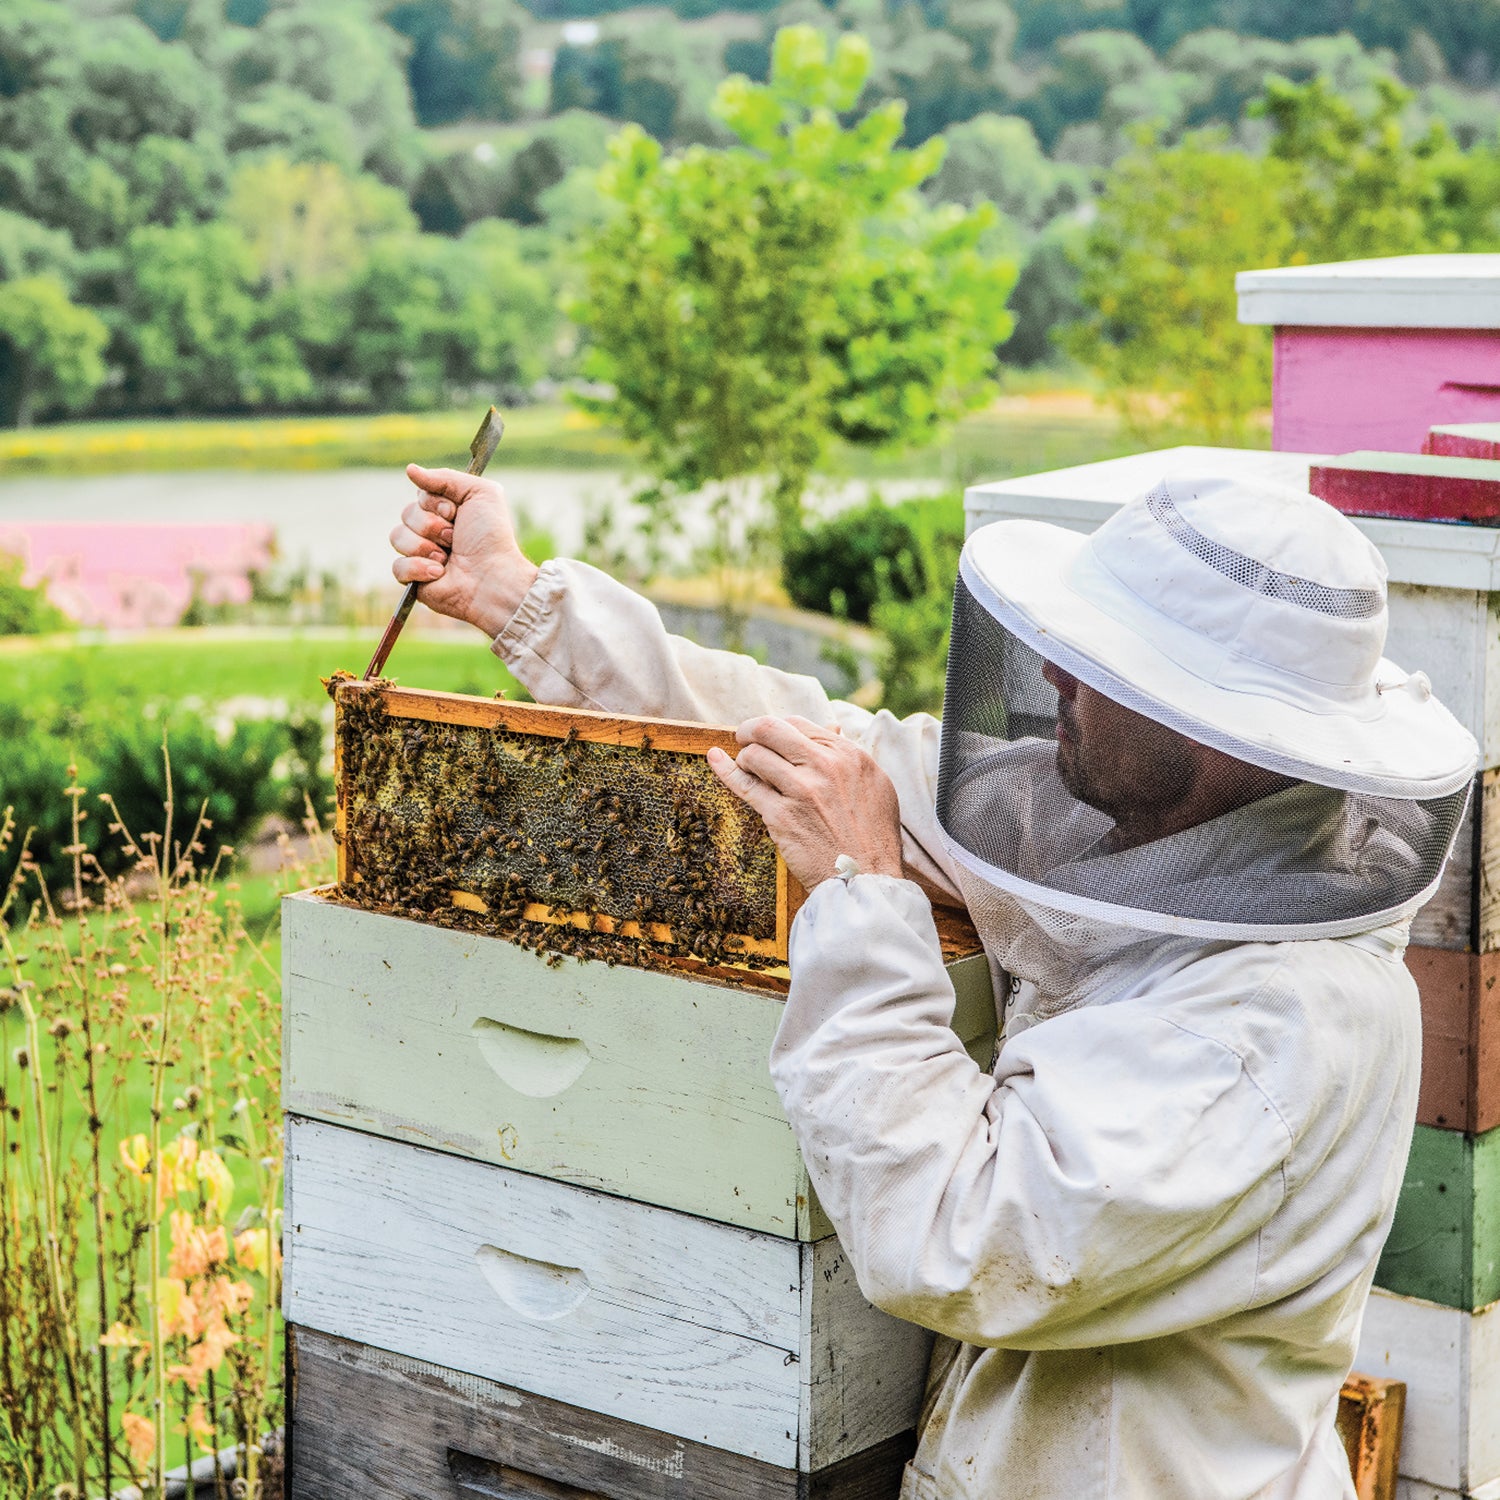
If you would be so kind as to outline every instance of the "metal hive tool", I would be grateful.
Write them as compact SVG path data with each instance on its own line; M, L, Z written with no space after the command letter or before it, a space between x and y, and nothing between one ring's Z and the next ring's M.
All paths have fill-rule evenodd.
M543 707L344 680L336 684L336 768L340 890L345 900L496 934L551 952L652 965L669 962L763 968L785 964L790 924L804 893L785 869L758 815L723 788L704 759L710 746L736 749L732 729Z

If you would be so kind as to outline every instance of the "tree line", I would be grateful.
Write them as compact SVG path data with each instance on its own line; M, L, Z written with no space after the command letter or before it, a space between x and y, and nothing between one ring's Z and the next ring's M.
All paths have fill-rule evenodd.
M1198 419L1233 427L1260 397L1257 333L1223 321L1234 268L1422 248L1487 248L1494 243L1495 107L1489 10L1425 0L1307 0L1297 6L1222 0L790 0L721 12L711 0L676 0L670 9L620 14L600 0L235 0L10 0L0 13L0 423L23 423L80 411L102 414L420 408L610 369L601 309L615 293L589 271L589 246L609 245L625 277L633 248L618 229L633 211L622 160L707 158L695 191L708 195L723 174L776 158L724 101L773 90L775 38L793 26L860 47L863 87L831 112L850 129L875 119L884 160L922 167L876 215L857 205L882 247L811 369L861 359L896 336L867 312L882 297L911 312L887 267L920 253L936 286L959 287L982 263L1009 288L1009 317L985 321L1006 364L1079 357L1125 395L1188 388ZM892 393L870 382L865 396L840 399L850 432L867 429ZM1185 374L1207 360L1226 396L1199 397ZM924 215L942 212L969 226L949 247ZM914 415L881 440L906 441L934 426ZM791 159L770 174L818 173Z

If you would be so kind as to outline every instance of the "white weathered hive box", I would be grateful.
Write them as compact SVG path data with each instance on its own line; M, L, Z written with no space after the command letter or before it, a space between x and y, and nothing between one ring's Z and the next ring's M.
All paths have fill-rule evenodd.
M312 892L283 902L284 1106L289 1112L781 1236L812 1241L830 1233L769 1076L768 1059L785 994L748 976L742 984L592 962L549 967L534 954L501 939L359 910ZM954 1027L981 1067L991 1061L996 1022L987 961L977 953L949 965L958 997Z
M836 1239L799 1243L332 1126L289 1120L285 1313L289 1323L521 1390L787 1470L818 1471L916 1427L932 1335L866 1304Z

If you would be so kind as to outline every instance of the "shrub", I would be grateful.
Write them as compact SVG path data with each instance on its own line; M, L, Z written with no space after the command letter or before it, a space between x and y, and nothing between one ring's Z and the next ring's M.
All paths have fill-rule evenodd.
M0 553L0 635L44 634L67 629L71 622L51 602L43 588L25 586L22 582L23 563L20 558Z
M889 506L877 499L798 532L783 550L782 579L789 596L799 607L830 613L861 623L870 623L874 606L883 598L905 603L932 589L950 593L964 526L961 498L950 496Z

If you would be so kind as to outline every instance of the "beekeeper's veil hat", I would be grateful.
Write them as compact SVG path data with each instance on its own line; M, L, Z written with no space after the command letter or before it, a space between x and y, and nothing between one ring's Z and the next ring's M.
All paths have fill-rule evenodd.
M1432 893L1459 823L1478 758L1474 739L1433 696L1426 677L1385 660L1386 570L1378 551L1350 521L1309 494L1237 480L1171 479L1126 505L1089 537L1029 519L1001 521L976 530L964 549L956 592L943 726L937 813L977 919L988 896L1058 920L1093 920L1155 931L1234 939L1334 936L1357 932L1409 914ZM1063 674L1186 738L1245 763L1250 800L1177 833L1116 852L1112 817L1072 795L1058 771L1058 681Z

